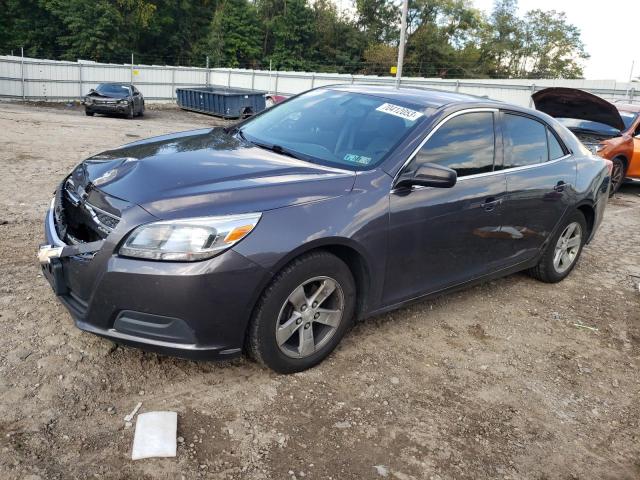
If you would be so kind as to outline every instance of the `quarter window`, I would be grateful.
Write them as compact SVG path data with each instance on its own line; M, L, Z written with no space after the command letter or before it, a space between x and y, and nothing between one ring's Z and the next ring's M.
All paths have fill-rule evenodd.
M564 150L555 136L548 128L547 130L547 134L549 149L549 160L554 160L560 158L565 155Z
M495 148L494 117L492 112L474 112L456 116L442 125L418 152L414 161L420 163L435 163L456 170L459 177L493 171Z
M539 122L523 116L510 114L503 114L504 163L504 168L510 168L538 164L548 161L549 153L547 147L547 133L545 125Z

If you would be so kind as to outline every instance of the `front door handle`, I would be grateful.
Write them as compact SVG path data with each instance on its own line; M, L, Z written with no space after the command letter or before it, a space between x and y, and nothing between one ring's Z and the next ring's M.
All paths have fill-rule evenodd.
M562 181L558 181L556 185L553 187L554 191L558 192L562 192L564 191L566 186L567 186L566 182Z
M482 205L485 211L491 211L495 209L495 207L501 203L501 199L497 199L494 197L489 197L484 200L484 201Z

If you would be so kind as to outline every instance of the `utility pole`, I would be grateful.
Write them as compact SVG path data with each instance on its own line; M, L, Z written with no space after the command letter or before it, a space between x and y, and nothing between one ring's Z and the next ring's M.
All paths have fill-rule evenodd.
M408 0L403 0L401 21L400 42L399 46L397 68L396 75L396 79L395 86L397 90L400 86L404 57L406 38L407 23L408 5Z
M25 92L25 80L24 59L24 49L25 48L21 47L21 90L23 103L26 99Z
M209 58L208 54L206 57L206 87L209 87L210 81L209 59Z
M630 73L628 82L631 83L633 79L633 75L634 69L635 60L632 60L631 65Z
M135 54L131 53L131 57L130 74L130 82L133 86L133 80L134 74L133 69L134 59L134 55Z

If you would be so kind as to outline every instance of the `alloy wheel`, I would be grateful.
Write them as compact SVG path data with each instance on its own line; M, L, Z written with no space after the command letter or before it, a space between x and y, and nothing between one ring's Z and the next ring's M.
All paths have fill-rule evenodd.
M559 273L563 273L571 267L575 261L580 250L582 241L582 228L578 222L573 222L567 225L558 239L555 249L553 260L554 269Z
M281 352L292 358L306 358L324 346L335 333L343 319L345 304L343 289L338 282L330 277L320 276L306 281L297 287L288 297L281 308L276 325L276 342Z

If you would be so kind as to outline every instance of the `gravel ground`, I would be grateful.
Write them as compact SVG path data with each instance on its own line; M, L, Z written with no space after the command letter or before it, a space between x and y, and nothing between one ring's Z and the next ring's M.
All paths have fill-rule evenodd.
M76 329L40 274L34 253L42 237L42 218L57 182L83 157L141 137L211 125L215 119L154 105L143 119L88 118L78 108L58 108L0 103L0 328L0 478L41 479L209 478L214 479L425 479L429 478L640 479L640 295L631 275L640 275L640 185L627 185L609 204L602 228L570 277L558 285L548 285L519 274L358 323L328 360L313 370L289 376L277 375L243 359L228 363L191 362L124 348ZM123 418L141 400L141 411L177 410L179 443L177 458L130 461L133 427L126 428Z

